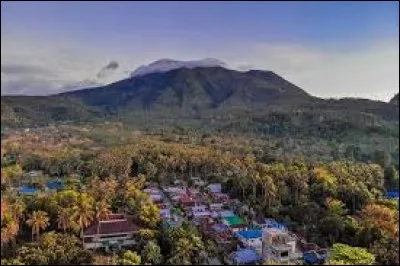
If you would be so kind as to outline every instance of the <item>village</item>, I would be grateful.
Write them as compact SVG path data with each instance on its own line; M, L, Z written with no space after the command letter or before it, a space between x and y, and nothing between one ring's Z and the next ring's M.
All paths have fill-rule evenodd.
M252 207L245 204L225 193L220 183L208 183L198 177L191 177L189 182L175 180L166 186L155 183L147 183L143 192L147 193L160 210L161 226L165 228L180 226L183 221L189 222L195 225L205 238L213 239L217 245L220 256L207 257L207 265L249 265L260 264L267 261L281 264L296 265L303 265L322 264L328 259L328 249L320 247L312 243L307 243L304 238L290 231L286 224L267 217L259 216ZM136 243L136 236L141 228L137 225L132 217L123 213L113 213L106 219L92 222L83 232L82 238L84 248L92 250L102 250L107 253L123 250L130 247L134 247ZM49 193L65 189L65 183L59 179L49 180L42 189L29 185L42 175L39 171L30 171L24 180L16 190L18 194L27 196L36 194L43 190ZM83 185L81 189L86 189Z

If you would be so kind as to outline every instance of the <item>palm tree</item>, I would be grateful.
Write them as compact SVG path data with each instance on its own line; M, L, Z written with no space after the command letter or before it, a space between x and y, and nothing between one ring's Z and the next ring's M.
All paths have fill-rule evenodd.
M74 211L73 217L75 221L76 220L81 231L81 235L83 238L83 230L92 222L95 215L93 208L92 201L93 199L88 197L86 194L83 193L79 196L77 204L73 209Z
M109 217L112 212L110 210L110 205L104 200L101 201L96 203L95 210L96 214L96 218L98 221L103 220L108 220Z
M34 241L34 235L36 234L37 237L39 237L41 228L42 230L46 229L49 224L49 220L48 215L46 212L42 211L35 211L31 214L33 215L29 215L29 219L26 222L28 226L32 228L32 241Z
M142 251L142 257L146 263L149 263L153 265L157 265L161 263L162 261L162 256L160 246L159 246L153 241L149 241L146 245Z
M71 221L71 209L67 208L63 208L59 210L57 220L57 225L58 229L61 229L65 233L68 228L70 227Z
M99 233L100 221L103 220L108 220L109 216L111 213L109 204L104 200L101 201L96 203L95 208L95 215L98 222L97 225L97 234Z
M18 198L17 198L14 203L10 206L12 208L10 208L12 212L13 217L19 228L20 226L21 219L23 215L23 211L25 210L25 204L22 199Z
M194 263L198 263L199 256L200 252L204 250L204 247L200 237L197 236L193 234L189 234L186 238L182 238L178 240L174 249L174 254L175 254L172 258L171 257L172 261L177 262L183 264L191 264L192 260L193 259L198 260Z

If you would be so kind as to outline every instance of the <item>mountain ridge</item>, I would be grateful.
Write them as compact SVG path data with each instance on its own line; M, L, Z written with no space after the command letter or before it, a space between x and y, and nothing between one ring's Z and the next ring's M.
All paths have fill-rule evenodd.
M40 98L13 98L13 96L1 96L2 108L6 111L1 120L11 124L20 118L28 124L42 122L31 115L39 109L54 113L44 116L40 113L39 117L49 118L51 122L61 121L65 118L77 119L76 111L83 112L81 120L92 119L115 119L115 117L129 117L133 120L145 113L151 113L154 118L173 116L179 119L184 117L196 121L210 117L235 117L243 120L245 116L258 116L272 112L282 112L288 114L295 112L307 112L315 116L319 114L356 120L366 116L371 116L388 121L398 122L398 106L383 102L364 99L349 98L339 99L325 99L312 96L301 88L283 78L274 72L259 70L239 71L218 66L214 67L199 67L189 68L183 67L163 72L152 73L127 78L107 85L66 92ZM52 101L51 108L45 108L45 98ZM62 110L63 116L56 114Z

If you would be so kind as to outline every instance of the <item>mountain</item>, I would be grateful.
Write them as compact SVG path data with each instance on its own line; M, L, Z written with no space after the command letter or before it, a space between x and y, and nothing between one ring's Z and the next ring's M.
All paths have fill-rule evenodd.
M389 102L389 103L397 105L399 105L399 93L397 93Z
M193 108L207 109L216 108L223 104L239 107L259 107L264 108L266 104L285 104L292 101L303 102L313 98L303 90L271 72L265 72L263 76L251 71L245 73L220 67L197 67L192 69L186 68L180 68L169 71L138 76L110 84L106 86L64 93L64 96L82 101L86 105L102 108L106 111L116 112L127 108L131 110L150 109L155 109L159 107L178 108L182 109Z
M72 121L76 122L81 121L90 121L104 116L94 107L88 107L76 101L62 97L56 96L1 96L1 124L4 126L14 126L18 127L35 126L43 126L52 123L62 121Z
M189 68L189 69L197 67L218 67L216 66L224 67L228 66L223 62L217 59L209 58L205 58L207 59L188 61L182 61L167 59L161 59L154 62L148 65L141 66L131 73L131 77L139 76L154 73L166 72L172 70L180 68Z
M264 128L273 124L290 134L306 134L313 130L324 136L329 132L335 132L328 136L339 136L338 130L342 132L373 130L385 132L387 127L392 128L399 121L398 106L384 102L353 98L337 99L321 99L310 95L302 89L272 71L253 70L242 72L217 66L218 67L182 67L166 71L138 75L104 86L73 91L45 97L21 97L1 96L2 114L2 122L9 126L24 125L30 126L67 120L79 121L108 120L118 119L130 123L146 126L188 125L188 127L199 127L216 128L222 130L234 130L253 128Z

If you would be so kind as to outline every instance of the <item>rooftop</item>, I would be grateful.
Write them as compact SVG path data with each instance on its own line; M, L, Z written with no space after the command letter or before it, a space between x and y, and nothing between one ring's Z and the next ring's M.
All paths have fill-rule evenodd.
M251 239L260 238L262 237L262 230L243 230L245 231L240 231L236 232L236 234L243 238L247 239Z
M18 190L18 192L21 194L33 194L41 192L39 191L41 190L31 187L21 186L23 187L19 187Z
M399 198L399 191L389 191L385 193L385 196L388 198Z
M234 215L236 216L233 216L225 218L224 219L228 224L229 226L233 226L244 225L244 222L242 218L238 216Z
M213 225L212 225L211 229L215 232L217 233L221 233L224 232L229 231L229 227L227 225L218 223Z
M232 253L232 259L236 261L239 264L248 264L257 262L262 260L262 257L259 256L254 249L246 248L248 249L242 249Z
M107 235L113 234L117 234L130 233L139 231L140 227L133 223L132 219L126 218L121 214L112 214L109 218L109 220L105 220L98 222L97 220L84 230L84 236Z

